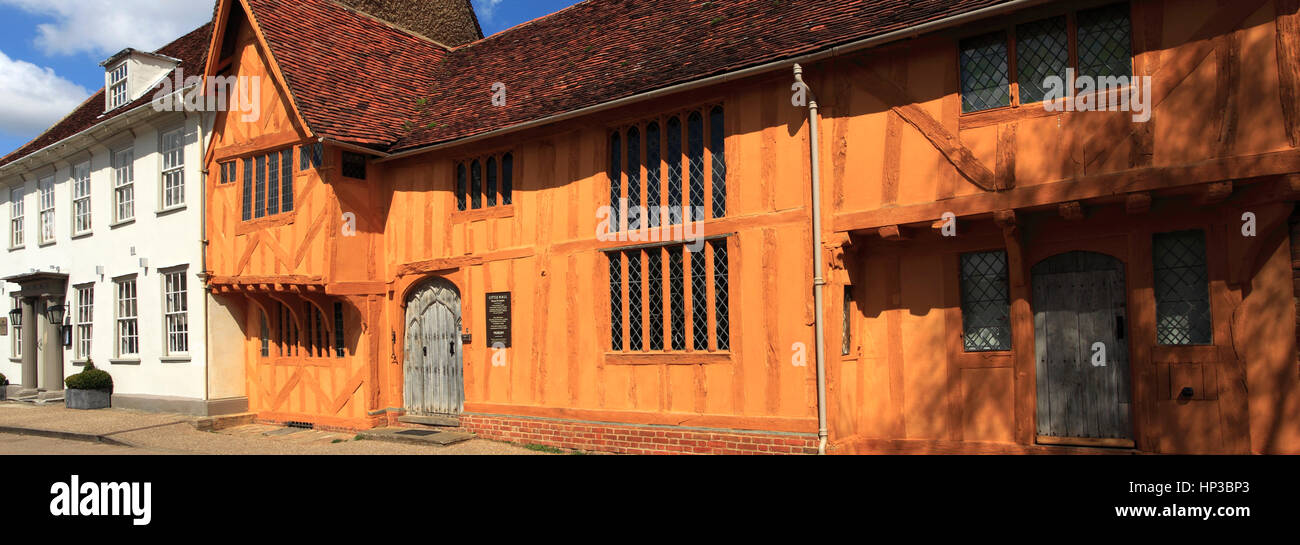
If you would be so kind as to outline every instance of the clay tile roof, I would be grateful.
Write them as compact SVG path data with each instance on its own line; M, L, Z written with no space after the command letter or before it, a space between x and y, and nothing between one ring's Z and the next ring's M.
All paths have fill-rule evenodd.
M829 0L803 1L743 0L587 0L564 10L453 50L430 78L439 84L428 106L412 124L414 129L390 147L393 152L471 136L694 80L807 53L1003 3L1009 0ZM489 103L494 82L507 84L508 106L495 108Z
M40 135L28 143L0 159L0 166L4 166L70 137L151 102L153 98L154 91L147 92L134 102L105 113L104 88L100 89L71 113ZM201 75L204 69L212 28L210 22L154 52L160 55L181 60L180 67L194 75Z
M387 147L402 134L403 124L415 118L418 98L432 95L436 82L432 77L432 68L447 56L448 50L432 41L403 31L374 17L358 13L326 0L248 0L255 20L265 36L274 58L285 77L299 111L313 132L318 135L380 148Z

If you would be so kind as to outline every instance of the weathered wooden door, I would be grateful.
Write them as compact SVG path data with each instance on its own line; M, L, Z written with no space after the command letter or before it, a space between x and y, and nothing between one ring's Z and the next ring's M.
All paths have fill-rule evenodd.
M461 307L459 294L454 286L445 280L438 279L418 290L407 300L406 317L404 376L404 398L406 413L414 415L457 415L463 411L464 397L462 365L461 322Z
M1072 252L1055 256L1041 262L1033 268L1032 279L1037 368L1037 434L1040 443L1115 446L1132 446L1130 377L1127 338L1124 266L1118 259L1106 255L1087 252Z

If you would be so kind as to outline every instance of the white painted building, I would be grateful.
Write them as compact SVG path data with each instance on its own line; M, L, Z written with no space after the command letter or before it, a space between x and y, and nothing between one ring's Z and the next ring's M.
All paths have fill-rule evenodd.
M0 266L7 323L0 370L11 382L10 395L57 397L64 377L80 372L88 361L109 372L114 380L113 406L217 415L245 410L242 369L211 377L207 336L211 301L204 288L204 156L209 139L213 114L159 111L151 103L160 81L179 66L200 74L210 32L206 26L153 54L127 49L104 62L106 87L37 140L0 161L0 209L5 240ZM60 325L51 322L63 313Z

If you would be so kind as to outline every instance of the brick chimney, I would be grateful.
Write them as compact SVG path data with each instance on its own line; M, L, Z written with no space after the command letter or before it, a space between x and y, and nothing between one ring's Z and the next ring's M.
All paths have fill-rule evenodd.
M482 38L483 34L470 0L333 0L338 4L366 14L407 31L418 34L449 47L459 46Z

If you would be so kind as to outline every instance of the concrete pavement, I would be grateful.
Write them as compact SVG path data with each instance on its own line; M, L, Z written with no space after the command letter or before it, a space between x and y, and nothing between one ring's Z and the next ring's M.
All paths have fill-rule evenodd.
M0 454L74 454L120 454L119 449L136 449L137 454L197 454L380 455L531 455L540 453L519 446L476 439L444 447L404 444L358 439L356 434L290 429L253 424L213 432L197 430L193 423L197 418L183 415L150 413L121 409L90 411L69 410L59 405L39 406L13 402L0 402ZM84 452L79 452L68 440L76 441L84 447Z

